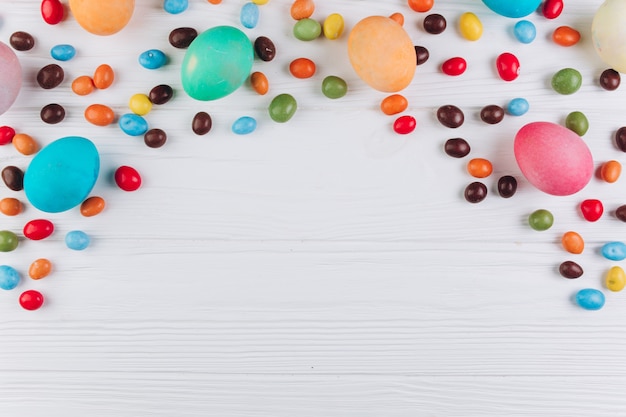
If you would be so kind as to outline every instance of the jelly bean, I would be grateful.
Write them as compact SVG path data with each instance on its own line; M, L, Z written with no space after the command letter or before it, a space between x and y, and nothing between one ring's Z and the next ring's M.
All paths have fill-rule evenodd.
M119 188L125 191L130 192L135 191L140 188L142 181L141 176L135 168L128 166L120 166L115 170L114 175L114 179Z
M42 0L40 8L41 14L44 21L50 25L54 25L59 23L63 20L64 16L64 8L62 3L58 0Z
M129 100L129 107L132 112L138 115L143 116L147 114L151 111L152 107L152 103L147 95L140 93L131 96Z
M516 39L520 42L526 44L532 43L536 37L536 29L535 25L531 22L527 20L520 20L514 25L513 32Z
M470 12L466 12L461 15L459 22L459 29L462 36L466 39L471 41L475 41L481 38L483 31L483 27L482 23L476 14Z
M256 92L260 95L264 95L268 92L269 88L269 82L267 78L264 73L258 71L254 71L250 76L250 81L251 85L255 92Z
M470 153L471 149L469 143L465 139L461 138L451 138L446 141L444 145L444 150L446 154L454 158L462 158L466 156Z
M319 37L321 33L322 29L321 24L317 21L313 19L309 18L303 18L296 22L293 28L293 33L296 39L303 41L311 41Z
M92 78L94 86L99 89L106 89L110 87L113 83L115 78L115 74L111 66L107 64L102 64L97 67Z
M548 19L554 19L560 16L562 12L564 7L563 0L547 0L543 3L542 12L544 17Z
M65 237L65 242L66 246L70 249L79 251L85 249L89 246L90 242L90 238L85 232L78 230L74 230L68 232Z
M257 126L257 122L253 117L247 116L242 116L234 121L231 127L232 132L239 135L243 135L251 133L255 130Z
M40 240L44 239L48 237L52 234L54 230L54 226L52 222L46 219L35 219L27 222L23 229L23 233L26 238L33 240Z
M205 135L211 130L212 126L212 119L208 113L202 111L195 114L192 121L192 129L195 134L200 135Z
M408 134L414 131L416 127L416 120L413 116L409 115L405 115L397 118L393 125L393 129L396 133L401 134Z
M15 166L6 166L1 172L1 176L3 181L8 188L14 191L21 191L23 188L23 183L24 175L23 171L19 168Z
M590 222L594 222L600 219L604 211L603 205L601 201L596 199L587 199L580 203L580 209L583 216L586 220Z
M0 265L0 289L7 290L11 290L15 288L19 284L20 280L20 276L18 272L13 267L6 265Z
M48 259L44 258L39 258L32 262L29 267L28 272L30 279L38 280L47 277L50 273L52 269L52 263Z
M246 2L242 7L240 11L240 23L246 28L251 29L256 27L259 21L259 8L257 4L250 2Z
M118 124L123 132L130 136L139 136L145 134L148 129L148 124L146 120L141 116L133 113L129 113L122 115L119 119Z
M94 90L95 86L93 81L91 77L84 75L80 76L73 80L71 87L72 91L76 94L82 96L90 94Z
M613 91L620 87L621 79L621 74L614 69L610 68L603 71L600 76L599 81L600 86L604 89L608 91Z
M559 271L561 275L565 278L570 279L574 279L578 278L582 276L584 272L581 266L575 262L571 261L566 261L561 263L559 267Z
M452 105L444 105L439 107L436 114L438 121L443 125L450 128L457 128L461 126L464 122L464 114L461 109L456 106Z
M489 160L482 158L473 158L468 162L467 166L467 170L470 175L476 178L485 178L491 175L493 168L491 163Z
M37 82L41 88L46 89L51 89L56 87L60 85L64 79L64 69L57 64L48 64L39 70L36 77Z
M328 15L322 25L322 30L325 37L330 40L335 40L339 38L343 33L345 24L342 15L335 13Z
M503 120L505 113L503 108L497 105L487 105L481 109L480 113L480 117L483 122L490 124L495 124L499 123Z
M381 102L380 107L382 112L387 115L392 115L400 113L406 110L408 106L408 100L403 95L399 94L393 94L384 98Z
M0 213L9 216L13 216L17 215L21 213L23 208L22 204L17 198L7 197L0 200Z
M22 293L19 298L19 303L24 310L33 311L39 309L43 305L44 301L44 297L39 291L33 290L27 290Z
M453 57L443 62L441 68L442 72L448 75L453 76L458 76L462 74L466 71L467 67L467 63L465 59L461 57Z
M294 77L303 79L312 77L315 73L316 69L315 63L311 60L307 58L297 58L292 61L289 65L289 71Z
M16 133L14 129L12 127L6 126L0 126L0 145L5 145L11 143Z
M187 10L188 6L188 0L164 0L163 8L167 13L174 14L179 14Z
M150 100L153 104L160 105L167 103L173 96L173 90L171 86L165 84L161 84L156 86L151 89L148 96Z
M146 51L145 51L140 54L138 60L141 66L147 69L153 70L160 68L165 65L167 61L167 57L163 51L156 49L151 49Z
M66 44L60 44L52 47L50 51L51 57L59 61L68 61L72 59L76 54L76 49L72 45Z
M91 196L83 201L80 206L80 213L85 217L92 217L99 214L104 210L105 206L105 201L102 197L96 196Z
M595 289L587 288L581 290L576 293L575 298L576 303L582 308L588 310L600 310L604 306L605 302L605 298L604 294L600 291Z
M53 103L46 105L41 109L40 113L40 117L42 121L48 124L55 124L59 123L64 120L66 114L65 110L63 106L57 103Z
M275 58L276 54L276 49L275 45L271 39L265 36L260 36L255 39L254 45L254 49L256 54L262 61L267 62L271 61Z
M619 266L614 266L609 269L606 275L605 281L607 289L614 292L618 292L623 290L626 285L626 272Z
M401 26L405 25L404 24L404 15L398 12L397 12L390 15L389 18L397 23Z
M561 239L562 247L568 252L574 254L581 254L584 250L585 244L584 240L581 235L576 232L572 231L567 231L569 232L564 233Z
M519 61L516 56L508 52L506 52L499 55L496 60L496 68L499 76L502 80L507 81L512 81L516 79L519 75L520 71L520 65Z
M616 131L615 135L615 139L617 147L623 152L626 152L626 127L621 127Z
M13 145L18 152L23 155L32 155L36 153L39 149L39 144L29 135L21 133L14 135L12 142Z
M153 148L160 148L165 144L167 140L167 135L162 129L154 128L147 131L144 135L144 142L148 147Z
M551 212L545 209L539 209L532 212L529 216L528 221L531 228L537 231L543 231L547 230L553 226L554 220L553 216Z
M565 126L576 133L580 136L584 136L587 131L588 131L589 127L589 122L586 116L582 112L578 111L575 111L568 114L565 121Z
M315 4L313 0L295 0L292 4L290 8L290 13L291 17L295 20L301 20L306 18L310 18L312 16L315 9Z
M423 21L423 27L426 32L430 34L440 34L444 32L447 27L447 22L444 16L434 13L436 14L430 14L425 17Z
M209 0L207 1L211 4L218 5L216 4L221 4L222 0Z
M0 252L9 252L15 250L17 247L19 242L18 238L16 234L10 231L6 230L2 230L0 233Z
M582 84L582 76L580 72L572 68L564 68L555 73L552 78L551 83L552 87L557 93L565 95L573 94L579 90Z
M416 56L416 65L421 65L425 63L429 58L430 55L428 49L422 46L415 46L414 48Z
M168 40L171 45L176 48L181 49L186 49L191 43L198 35L198 33L196 29L189 27L180 27L172 30L169 35Z
M563 46L567 47L572 46L576 44L580 41L581 37L580 32L568 26L560 26L555 29L552 36L553 41L557 44Z
M271 119L276 122L283 123L288 121L292 118L295 113L297 109L297 103L294 97L288 93L284 93L278 95L273 98L270 104L268 109Z
M514 98L508 103L507 108L508 113L514 116L521 116L528 112L529 108L529 103L526 99L522 98Z
M499 178L497 184L497 188L499 195L503 198L509 198L513 196L516 192L518 183L515 177L510 175L506 175Z
M611 160L602 164L600 174L601 172L601 177L605 182L612 183L616 182L620 178L622 168L621 163L615 160Z
M87 107L84 112L84 116L87 121L97 126L107 126L114 122L115 116L114 110L105 105L101 104L92 104Z
M483 201L487 196L488 192L487 188L483 183L479 182L473 182L466 186L464 193L465 200L471 203L478 203Z
M347 84L344 79L337 76L330 75L323 79L321 88L322 92L327 98L334 99L340 98L346 95L348 88Z
M269 0L252 0L253 3L259 5L263 5L267 4Z
M434 0L408 0L408 6L413 10L417 12L426 12L430 10L431 10L434 5Z
M626 244L618 241L608 242L602 246L601 251L602 256L609 260L616 261L621 261L626 259Z
M616 218L623 222L626 222L626 205L621 205L623 206L620 206L616 209L615 214Z
M20 51L29 51L34 47L35 43L35 39L30 33L22 31L18 31L11 34L9 39L9 43L15 50Z

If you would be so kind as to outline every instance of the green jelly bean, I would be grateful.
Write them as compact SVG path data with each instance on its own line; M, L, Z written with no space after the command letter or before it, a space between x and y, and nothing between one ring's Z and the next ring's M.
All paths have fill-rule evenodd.
M528 220L530 227L535 230L540 231L544 231L549 229L553 225L554 221L553 215L550 211L543 209L539 209L530 214Z
M574 69L570 68L564 68L555 73L552 79L551 83L553 88L556 92L560 94L567 95L572 94L579 90L582 84L582 76L580 72Z
M589 128L589 122L586 116L582 112L578 111L574 111L567 115L565 123L567 128L575 132L580 136L584 136L587 132Z
M335 76L326 76L322 82L322 91L325 96L329 98L334 99L340 98L346 95L347 91L347 85L346 81L339 77Z
M16 249L18 245L18 238L16 234L12 232L7 230L2 230L4 231L0 231L0 252L8 252L12 251Z
M297 108L297 103L294 97L289 94L285 93L276 96L271 102L269 106L269 113L271 118L276 122L283 123L289 121L295 113Z
M305 18L297 21L293 28L293 33L296 38L303 41L310 41L315 39L319 37L322 31L322 27L320 23L313 19L309 18Z

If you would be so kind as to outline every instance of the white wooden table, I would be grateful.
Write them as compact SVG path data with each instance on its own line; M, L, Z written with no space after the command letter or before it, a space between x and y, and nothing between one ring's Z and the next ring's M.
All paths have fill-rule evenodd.
M221 416L414 416L626 416L626 295L604 289L604 273L614 264L598 255L603 242L626 239L626 227L611 212L626 202L625 179L609 185L596 178L580 193L567 197L551 197L533 188L521 176L512 153L513 137L522 125L539 120L563 123L568 112L582 110L592 123L586 140L598 165L609 159L625 160L613 141L613 133L625 123L626 90L604 91L596 79L605 67L592 48L589 27L600 1L567 0L563 15L552 22L535 13L527 18L537 24L538 39L526 46L510 34L515 20L497 16L477 0L437 1L434 10L448 18L448 29L441 35L427 35L420 25L425 15L412 12L403 1L317 0L316 20L338 11L346 18L346 31L364 16L402 12L411 38L430 50L430 60L418 69L413 83L404 91L419 127L404 137L392 132L393 117L382 115L377 106L385 94L368 88L352 71L346 53L347 31L337 42L322 38L309 43L294 40L288 0L272 0L261 8L260 24L246 34L271 37L278 49L275 61L254 63L254 69L266 72L271 84L268 96L257 96L248 85L216 102L198 102L183 94L179 73L184 52L170 47L167 34L176 27L189 26L201 31L220 24L238 26L241 1L227 0L219 6L196 0L180 16L164 13L161 1L138 0L132 21L120 34L100 38L83 31L70 15L57 27L43 23L36 0L0 1L0 40L6 43L12 32L25 29L37 38L34 50L19 53L25 83L14 107L0 117L0 123L32 136L42 145L65 135L90 137L101 151L101 175L93 193L104 197L108 206L98 217L84 218L77 209L51 216L28 206L21 216L0 218L1 228L20 233L27 220L44 217L55 222L55 234L41 242L22 240L17 250L0 254L0 264L10 264L24 275L18 289L0 292L0 415L9 417L138 416L162 417ZM83 119L83 109L92 102L110 105L118 115L128 112L127 99L163 82L173 86L175 98L146 116L150 126L165 129L169 140L160 150L146 147L141 138L125 136L116 125L95 128ZM486 182L491 194L475 206L464 201L463 188L473 180L465 171L466 160L452 159L442 151L446 138L465 137L472 146L471 157L490 158L496 171ZM51 61L49 49L57 43L72 43L78 56L64 64L66 79L57 89L44 91L33 81L37 70ZM102 62L117 70L112 88L79 98L70 91L71 79L93 71ZM486 125L476 115L485 104L506 105L513 97L526 97L532 108L522 117L507 116L499 125ZM270 99L283 91L295 95L300 107L291 122L274 124L266 114ZM560 96L549 88L551 75L565 66L578 69L584 77L582 89L572 96ZM523 65L519 79L508 84L498 79L492 62L503 51L515 52ZM130 164L143 175L143 186L133 194L121 191L110 181L113 169ZM461 38L455 24L463 11L476 12L485 27L484 36L474 44ZM573 293L584 287L603 289L608 300L602 311L584 311L572 302ZM435 110L445 103L463 108L467 122L457 130L446 129L435 119ZM319 85L326 74L344 77L351 89L346 97L332 101L320 94ZM299 80L288 75L287 63L301 55L313 59L319 68L313 79ZM549 34L560 24L580 29L583 42L569 49L553 44ZM171 59L166 67L150 72L137 64L139 53L152 48L163 49ZM601 198L607 211L600 221L588 224L577 211L584 198ZM530 229L525 219L538 207L552 210L556 224L544 233ZM521 182L517 194L506 201L493 192L498 176L512 173ZM584 254L567 254L558 242L566 230L576 230L587 240ZM17 304L18 295L29 288L43 292L47 301L39 311L27 312ZM67 109L64 122L50 127L39 119L39 108L53 101ZM81 228L93 238L88 250L77 252L64 247L65 232ZM37 282L27 277L28 264L40 256L54 262L53 274ZM452 56L466 57L469 70L459 78L442 75L438 66ZM214 127L205 137L192 134L191 117L201 109L213 115ZM258 119L255 133L240 137L230 132L230 123L243 114ZM560 277L557 265L569 258L581 264L586 273L575 281ZM0 149L1 164L27 167L30 159L9 146ZM25 197L2 186L0 197Z

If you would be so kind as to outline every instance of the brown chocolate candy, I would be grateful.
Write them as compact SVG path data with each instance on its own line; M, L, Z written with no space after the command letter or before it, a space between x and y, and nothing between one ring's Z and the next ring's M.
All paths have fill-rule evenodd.
M35 44L35 40L32 35L27 32L22 31L19 31L12 33L9 39L9 43L15 50L22 51L27 51L32 49Z
M257 56L263 61L267 62L271 61L275 58L276 54L276 48L272 40L267 37L263 36L259 36L254 43L254 49Z
M465 189L464 196L467 201L471 203L478 203L482 201L486 198L488 191L486 185L480 182L471 182Z
M56 87L61 84L64 78L64 72L63 68L56 64L49 64L40 69L37 74L36 78L37 82L42 88L47 89L51 89Z
M501 197L505 198L509 198L513 196L516 192L518 183L515 177L508 175L506 175L499 178L497 185L498 192Z
M571 261L566 261L561 263L559 267L559 272L564 278L573 279L580 278L583 274L583 270L581 266L575 262Z
M205 135L211 130L212 126L212 120L209 114L201 111L197 113L194 117L192 121L192 129L195 134L200 135Z
M192 41L198 36L198 32L194 28L188 27L179 27L171 31L169 35L169 43L174 47L180 49L184 49L188 48Z
M157 105L161 105L167 103L173 96L173 90L171 86L164 84L153 87L149 93L149 98L152 103Z
M23 188L23 179L24 175L23 171L19 168L15 166L6 166L1 173L2 179L6 186L10 189L14 191L21 191Z
M43 121L48 124L56 124L62 121L65 117L65 111L64 107L59 104L52 103L45 106L41 109L40 116Z
M487 105L481 109L480 113L480 117L483 122L490 124L496 124L502 121L504 117L505 113L503 108L497 105Z
M151 148L159 148L164 145L167 139L166 133L162 129L154 128L147 131L144 135L144 141L147 146Z
M461 109L453 105L445 105L438 108L437 113L437 118L441 124L447 127L452 128L457 128L461 126L464 122L464 114Z
M447 24L446 20L443 15L437 14L430 14L425 17L423 22L423 26L425 31L431 34L439 34L445 31Z
M452 138L447 140L444 146L444 149L447 155L456 158L462 158L469 154L471 149L469 143L465 139L461 138Z

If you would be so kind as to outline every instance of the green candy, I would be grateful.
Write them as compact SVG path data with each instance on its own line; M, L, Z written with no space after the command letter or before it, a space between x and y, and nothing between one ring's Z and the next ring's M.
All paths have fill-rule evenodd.
M305 18L297 21L293 28L293 33L296 38L303 41L310 41L315 39L319 37L322 31L321 24L317 21L313 19L309 18Z
M543 209L539 209L530 214L528 220L530 227L535 230L540 231L544 231L549 229L553 225L554 221L553 215L550 211Z
M346 82L342 78L335 76L327 76L322 82L322 91L325 96L329 98L334 99L340 98L346 95L348 87Z
M12 251L16 249L18 245L18 238L16 234L10 231L4 230L0 232L0 252L8 252Z
M587 131L588 131L589 127L589 121L583 113L579 111L574 111L569 114L566 118L565 124L567 128L578 134L580 136L584 136Z
M284 93L276 96L271 102L269 106L269 114L272 119L276 122L283 123L289 121L295 113L297 108L297 103L294 97L289 94Z
M555 73L551 81L552 88L559 94L567 95L572 94L579 90L582 84L582 76L579 71L571 68L564 68Z

